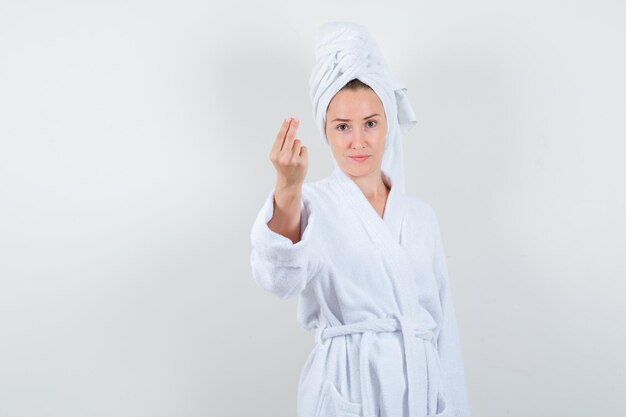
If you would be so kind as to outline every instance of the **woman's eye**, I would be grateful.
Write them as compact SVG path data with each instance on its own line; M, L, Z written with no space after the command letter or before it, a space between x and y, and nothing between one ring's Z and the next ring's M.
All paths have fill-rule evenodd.
M347 125L345 124L341 124L337 126L338 130L342 131L346 129L341 129L342 126L346 126L347 128Z
M373 123L374 125L373 126L371 125L368 127L374 127L376 125L376 121L369 121L366 123Z

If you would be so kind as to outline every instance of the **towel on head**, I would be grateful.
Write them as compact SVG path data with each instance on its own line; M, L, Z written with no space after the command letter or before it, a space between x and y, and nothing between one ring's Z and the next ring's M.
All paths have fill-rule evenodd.
M400 191L405 191L404 163L403 159L402 138L416 123L416 118L406 92L406 88L389 70L377 44L364 26L355 23L338 21L325 23L318 28L315 48L316 62L309 80L310 96L313 108L313 116L323 139L328 143L328 139L325 133L326 114L329 103L335 95L346 83L355 78L370 86L378 96L383 104L387 121L387 129L384 154L380 168L391 178L393 187ZM339 168L335 160L335 168Z

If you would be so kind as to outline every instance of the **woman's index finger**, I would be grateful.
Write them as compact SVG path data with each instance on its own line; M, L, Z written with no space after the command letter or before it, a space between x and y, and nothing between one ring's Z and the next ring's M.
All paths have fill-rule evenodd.
M289 127L286 134L285 142L283 146L283 150L286 146L288 150L292 150L295 139L295 135L298 128L299 122L300 121L296 118L292 118L292 120L289 125Z
M289 127L292 121L292 117L289 117L284 119L274 142L273 147L280 151L282 149L285 137Z

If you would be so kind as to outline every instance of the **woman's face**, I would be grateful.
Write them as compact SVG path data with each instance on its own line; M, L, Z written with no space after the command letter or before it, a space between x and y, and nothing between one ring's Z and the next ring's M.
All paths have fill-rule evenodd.
M377 94L372 89L359 89L357 90L341 90L333 98L328 106L326 119L325 132L330 144L334 158L345 172L353 177L367 176L380 170L384 149L387 124L383 105ZM365 159L353 158L357 155L367 155Z

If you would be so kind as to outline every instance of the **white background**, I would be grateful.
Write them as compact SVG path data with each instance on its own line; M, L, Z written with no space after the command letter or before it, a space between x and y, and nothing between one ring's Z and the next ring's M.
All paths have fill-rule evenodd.
M617 415L626 409L626 335L624 330L626 261L625 185L626 7L621 1L349 1L213 3L205 1L4 1L0 1L0 416L135 416L295 416L298 373L313 345L313 337L296 324L296 299L281 301L254 284L250 270L250 227L275 179L268 152L283 117L294 114L303 120L298 136L310 150L308 181L323 178L332 172L332 155L314 127L307 83L314 61L314 35L318 25L329 20L349 20L365 25L376 38L393 72L406 84L419 123L406 137L407 192L429 201L439 215L457 310L473 417L519 417Z

